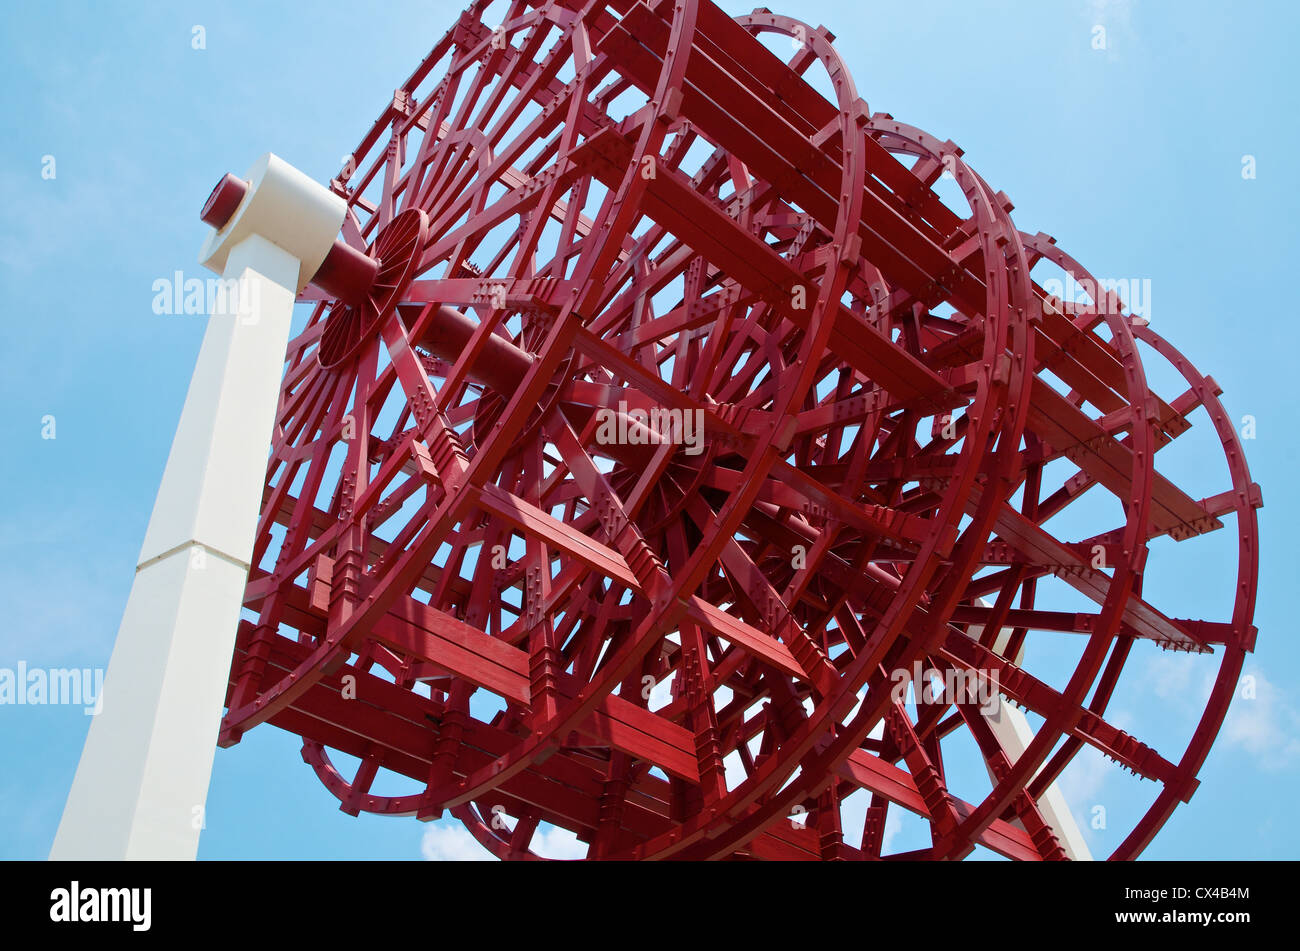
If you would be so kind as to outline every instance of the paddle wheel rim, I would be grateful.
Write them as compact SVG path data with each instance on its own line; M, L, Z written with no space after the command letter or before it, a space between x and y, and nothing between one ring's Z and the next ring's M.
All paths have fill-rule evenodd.
M291 346L255 558L276 557L250 579L247 606L259 616L240 631L221 742L267 720L304 733L303 757L346 811L433 818L449 810L497 858L537 858L528 843L540 823L559 818L600 858L717 858L795 846L773 833L795 806L836 813L873 729L910 744L908 766L939 774L890 684L893 673L942 656L953 638L984 631L965 655L1016 670L995 648L1006 617L1033 614L1036 579L1009 573L990 609L970 593L1039 442L1044 399L1084 415L1082 396L1044 393L1039 376L1060 353L1042 323L1062 319L1029 275L1038 260L1088 274L1047 239L1018 232L1007 201L972 170L956 147L867 109L826 32L764 11L734 22L752 38L768 32L797 40L792 71L820 63L836 92L830 122L807 133L839 177L817 217L727 146L735 131L702 128L693 83L713 68L725 29L710 5L684 0L669 10L617 3L622 20L596 4L517 5L500 29L487 30L473 5L398 93L334 185L349 201L348 242L378 265L364 301L319 300L307 329ZM1132 328L1120 305L1078 333L1118 364L1121 384L1105 383L1131 416L1122 531L1102 548L1115 559L1079 665L1026 751L1003 769L985 800L953 810L942 782L925 794L938 857L963 857L1015 811L1039 829L1029 783L1058 775L1080 749L1087 693L1112 689L1128 655L1113 651L1145 566L1157 472L1140 341L1177 365L1221 428L1227 417L1203 378L1147 327ZM1188 789L1219 727L1246 648L1254 577L1234 604L1233 646L1187 753L1115 857L1140 852ZM865 256L865 208L895 201L964 261L922 292L895 278L901 265ZM604 448L593 434L602 412L635 421L656 400L705 420L711 437L697 458L657 441L647 451ZM323 713L347 676L384 695L389 708L364 713L365 730L411 735L404 749L373 737L352 781L333 765ZM759 255L744 230L776 249L763 265L784 275L758 294L756 275L664 209L665 179L723 213L730 242ZM892 154L950 171L971 213L941 215L932 197L885 195L899 181L880 164ZM469 681L416 648L433 637L501 640L500 667ZM807 596L853 555L848 575L864 584L859 645ZM923 492L877 476L838 501L800 466L903 471L918 459L935 467ZM1242 541L1239 573L1253 572L1257 549L1252 485L1231 426L1225 437ZM838 350L858 345L938 382L935 396L881 382ZM673 736L680 776L609 741L635 720L641 730ZM602 809L529 804L521 788L564 774ZM768 550L793 527L812 526L810 568L786 570ZM743 684L767 705L757 727L717 694ZM857 425L810 430L808 418L875 399ZM721 759L757 741L764 750L735 785L721 779ZM395 796L369 791L379 768L409 775L422 788ZM660 709L637 697L637 676L683 691ZM501 537L525 554L493 573L477 566ZM328 511L301 501L328 486L334 447L346 450ZM879 857L844 844L837 824L824 828L822 856ZM503 697L504 709L487 724L468 705L480 691ZM631 90L646 103L618 122L601 110ZM667 804L640 811L637 830L621 825L628 795ZM388 440L371 433L394 395L404 401ZM677 281L684 290L666 316L644 302ZM792 282L813 301L802 316L788 312ZM561 234L549 259L537 250L553 218ZM388 126L388 149L349 184ZM683 156L700 142L708 156L690 177ZM655 360L670 350L663 326L677 335L669 377ZM507 805L521 814L513 831L491 821ZM448 55L448 69L419 102L414 96ZM755 541L774 504L781 532ZM627 595L629 608L600 612L599 600ZM496 228L518 219L517 231L494 248ZM296 647L278 636L285 619L299 630ZM936 435L961 410L960 437ZM414 164L405 153L417 130L425 135ZM1044 858L1061 851L1045 839L1033 845ZM836 374L844 399L821 394ZM952 317L929 320L938 304L951 305ZM928 419L935 428L927 445L916 434ZM375 533L401 515L392 539ZM501 606L518 587L518 614ZM436 725L416 741L420 718ZM287 525L277 553L272 528Z

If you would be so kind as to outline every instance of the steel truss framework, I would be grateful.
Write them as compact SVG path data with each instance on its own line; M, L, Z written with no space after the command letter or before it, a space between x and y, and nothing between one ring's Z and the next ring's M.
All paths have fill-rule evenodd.
M315 308L289 348L254 560L231 674L222 745L265 721L303 736L303 757L347 812L458 819L498 857L528 859L543 823L573 831L595 859L881 859L888 810L903 809L929 823L930 845L903 858L962 858L980 846L1016 860L1064 856L1038 801L1080 750L1093 747L1158 790L1112 857L1135 857L1192 791L1253 641L1259 494L1216 385L1106 290L1080 302L1047 295L1044 274L1101 286L1049 237L1018 232L1008 202L967 165L959 148L866 107L826 30L762 11L733 20L708 1L512 3L498 27L472 6L403 84L331 186L350 204L342 241L374 262L362 279L318 281L301 296ZM1182 754L1168 758L1108 720L1108 706L1132 658L1157 647L1201 654L1215 686ZM1164 535L1181 540L1227 528L1238 539L1234 599L1215 620L1173 619L1141 595L1150 543ZM1005 750L968 694L899 696L897 670L962 674L1029 712L1037 727L1022 755ZM1227 474L1220 494L1195 500L1157 470L1158 451L1185 434L1200 409L1222 449ZM989 776L983 790L953 789L944 755L960 742L976 751ZM703 421L697 446L647 424L664 409ZM846 834L841 805L857 792L870 799L860 836ZM1147 380L1153 360L1170 365L1182 383L1162 397ZM331 750L360 761L351 779L336 769ZM1072 670L1034 673L1066 650ZM1051 610L1066 591L1085 609ZM612 418L627 438L600 438Z

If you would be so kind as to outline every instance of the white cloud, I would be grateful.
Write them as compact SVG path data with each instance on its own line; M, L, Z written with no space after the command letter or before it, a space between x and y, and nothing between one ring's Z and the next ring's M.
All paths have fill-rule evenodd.
M421 854L426 861L489 861L495 858L477 842L468 830L458 820L450 819L430 824L425 831L421 841Z
M1085 744L1062 772L1057 784L1077 822L1079 817L1086 816L1098 801L1099 794L1109 778L1119 768L1094 747Z
M492 861L496 858L481 845L463 825L455 819L445 819L429 825L423 835L420 848L423 858L428 861ZM569 830L541 823L534 835L529 850L544 858L559 860L571 860L587 858L588 847Z
M1288 702L1284 693L1258 670L1245 672L1234 698L1220 735L1222 740L1253 755L1265 770L1281 770L1293 765L1300 759L1300 713ZM1254 696L1242 695L1247 676L1254 678Z
M1147 661L1146 682L1150 683L1155 694L1161 700L1173 703L1184 709L1203 708L1210 695L1217 667L1200 655L1162 651L1150 655Z
M579 840L571 831L558 827L541 824L534 836L531 846L531 851L540 856L552 859L571 860L587 858L588 846Z
M1285 769L1300 763L1300 712L1289 701L1287 695L1257 668L1248 668L1243 671L1217 741L1219 745L1238 749L1254 757L1260 767L1267 770ZM1148 663L1148 678L1157 697L1188 715L1201 715L1213 688L1218 668L1198 655L1163 653L1152 657ZM1246 692L1248 678L1253 678L1253 696Z
M1093 827L1094 809L1098 806L1106 807L1108 803L1106 788L1112 777L1121 774L1121 768L1093 747L1085 744L1066 767L1055 785L1063 798L1067 808L1090 851L1096 856L1102 845L1105 833Z

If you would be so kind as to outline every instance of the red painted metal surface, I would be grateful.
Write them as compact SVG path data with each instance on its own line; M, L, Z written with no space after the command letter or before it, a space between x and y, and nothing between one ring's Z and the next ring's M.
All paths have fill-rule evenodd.
M762 11L734 20L704 0L515 3L499 27L469 9L397 92L332 186L350 203L341 249L303 298L317 304L289 351L253 569L230 680L222 744L265 722L302 735L304 758L348 812L458 818L495 855L525 859L543 822L573 831L593 858L882 858L888 810L906 810L929 824L931 846L904 858L961 858L980 846L1019 860L1064 856L1037 800L1088 745L1154 785L1114 858L1135 857L1192 790L1253 641L1259 495L1216 387L1109 291L1084 304L1047 294L1047 277L1093 278L1048 237L1018 232L1008 202L965 163L958 148L866 107L826 31ZM1159 649L1200 653L1214 690L1183 751L1158 751L1107 718L1112 696ZM1149 557L1179 558L1176 541L1212 533L1236 547L1234 596L1213 619L1177 619L1141 594ZM1002 749L968 690L905 701L897 672L921 670L999 693L1033 714L1035 738L1019 758ZM1187 432L1199 413L1223 452L1221 493L1196 500L1160 473L1158 452ZM956 788L951 751L964 743L984 768L984 787ZM845 834L846 801L867 799L862 833ZM1162 396L1147 375L1154 364L1179 383ZM350 779L334 766L332 751L360 761Z

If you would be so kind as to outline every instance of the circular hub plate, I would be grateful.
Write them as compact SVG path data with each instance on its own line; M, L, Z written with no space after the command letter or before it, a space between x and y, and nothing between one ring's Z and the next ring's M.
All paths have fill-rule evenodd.
M340 301L334 305L327 319L318 354L319 364L328 369L338 368L350 362L400 300L415 273L428 230L427 216L423 210L411 209L400 214L381 230L367 253L379 262L379 269L374 284L361 304L355 305Z

